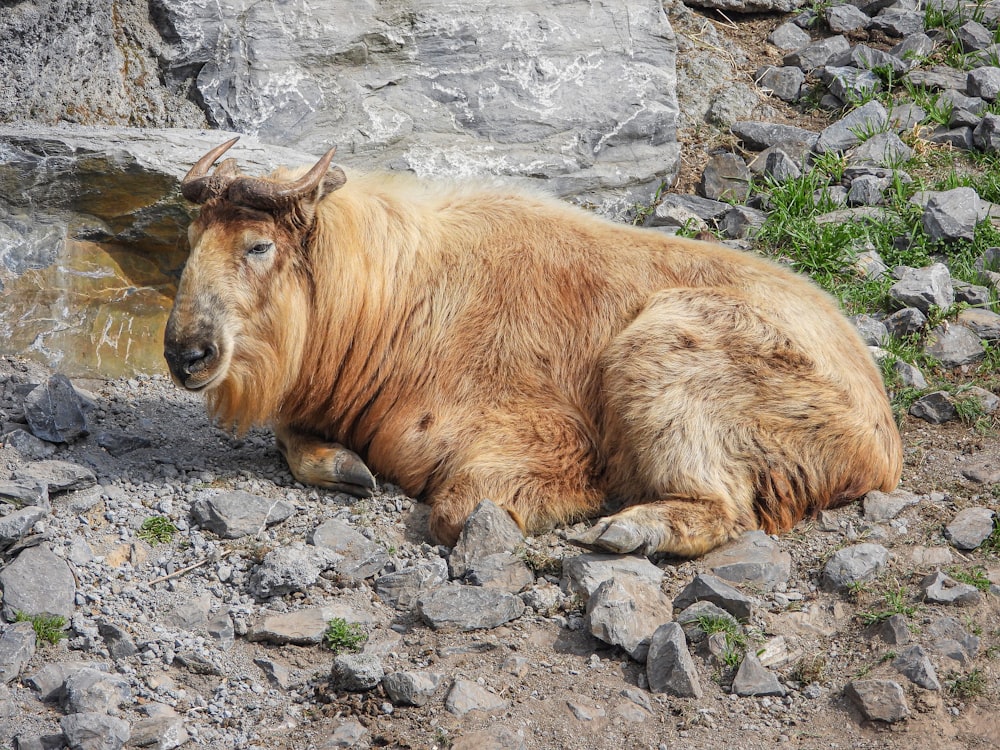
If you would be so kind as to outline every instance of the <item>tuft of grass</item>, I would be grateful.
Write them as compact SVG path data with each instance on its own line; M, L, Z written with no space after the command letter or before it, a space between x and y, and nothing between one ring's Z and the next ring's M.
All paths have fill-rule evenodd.
M359 651L368 638L368 634L359 623L350 623L342 618L334 618L329 620L323 638L324 645L336 654Z
M547 576L562 577L562 559L545 552L533 550L526 547L523 547L518 550L518 555L521 559L532 571L537 576Z
M144 520L139 529L137 536L141 539L154 546L158 544L166 544L171 542L178 529L169 519L163 516L153 516Z
M966 571L959 568L953 568L949 569L948 574L955 580L975 587L984 593L990 589L991 583L986 574L985 569L980 566L976 566L969 571Z
M791 677L798 682L805 684L819 683L824 678L827 665L825 656L818 654L808 656L804 656L798 661L792 670Z
M67 625L65 617L58 615L30 615L18 610L15 614L15 622L31 622L36 636L36 643L39 647L45 643L53 645L66 638L65 629Z
M979 549L984 552L990 553L1000 557L1000 514L994 515L994 529L990 536L980 545Z
M909 603L905 586L898 586L883 593L884 606L880 609L865 610L858 613L858 617L864 625L869 626L878 624L888 619L895 614L901 614L907 617L912 617L916 612L916 606Z
M728 618L715 615L703 615L698 617L696 621L700 629L708 635L716 633L724 633L726 646L722 656L723 663L732 668L738 667L745 655L749 644L748 639L739 624Z
M949 673L946 683L949 694L961 699L966 700L980 696L985 692L987 685L987 678L980 669L976 668L964 676L954 672Z

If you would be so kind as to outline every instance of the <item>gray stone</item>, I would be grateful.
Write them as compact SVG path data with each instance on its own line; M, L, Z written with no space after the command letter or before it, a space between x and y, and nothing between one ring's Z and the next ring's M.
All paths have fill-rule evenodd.
M753 653L747 652L742 661L732 684L732 693L741 696L777 696L782 697L787 694L786 688L780 683L775 675L763 666Z
M873 133L883 131L888 125L888 113L880 102L873 100L852 111L843 118L824 129L820 134L815 145L815 150L820 154L832 151L844 151L861 143L862 139L858 134L867 131Z
M980 23L974 20L969 20L964 23L955 30L955 35L962 47L963 51L967 53L985 49L993 43L993 32Z
M733 206L723 216L718 225L720 231L725 237L733 239L741 239L753 236L766 221L766 213L744 206Z
M765 162L763 173L779 183L794 179L801 177L801 171L799 167L789 155L779 148L770 151Z
M456 630L465 631L494 628L520 617L524 611L524 604L521 599L509 593L491 588L451 584L443 586L421 596L417 604L417 609L422 618L435 630Z
M938 360L945 367L949 368L972 364L980 361L986 356L980 338L972 331L964 325L958 323L949 325L940 325L931 330L928 335L924 351L928 355Z
M919 645L915 645L900 653L892 662L893 667L915 684L927 690L940 691L941 685L937 678L935 669L923 648Z
M507 511L499 507L489 500L483 500L476 507L467 519L449 558L450 575L454 578L462 578L468 573L473 562L487 555L503 552L513 552L523 541L523 533Z
M447 563L442 559L438 558L408 568L381 576L375 580L375 591L383 601L400 611L410 611L415 607L420 596L444 584L448 579Z
M360 722L351 719L339 722L323 743L318 750L333 750L337 748L366 748L370 746L365 738L369 731Z
M927 323L927 319L923 312L915 307L908 307L887 316L884 321L889 332L894 338L901 339L912 334L921 332ZM942 293L942 298L947 298Z
M310 607L285 613L265 612L251 625L247 633L247 641L264 641L280 645L289 644L309 646L321 643L330 620L337 618L366 627L372 626L376 620L371 613L348 605L331 605L319 607Z
M866 581L874 577L888 562L888 550L881 545L870 543L862 543L837 550L828 560L824 569L822 578L824 586L836 590L845 590L855 583Z
M940 126L927 136L927 140L933 143L949 145L959 149L970 150L974 148L974 132L972 127L962 127L952 128Z
M294 591L304 591L315 584L322 572L336 567L342 558L339 554L321 547L307 547L298 545L278 548L267 553L262 562L251 574L249 582L250 592L256 597L261 599L290 593Z
M150 748L154 750L174 750L190 740L190 736L184 725L183 719L179 716L174 714L168 715L154 716L137 721L131 728L131 737L129 741L129 746L139 748Z
M380 659L374 655L362 653L360 654L339 654L334 659L331 674L331 684L334 689L355 692L363 692L375 688L382 680L385 675Z
M165 624L184 631L193 631L204 627L207 622L212 602L212 597L210 593L203 590L200 594L191 596L172 604L163 615L162 619Z
M474 561L468 570L467 577L468 581L474 585L490 587L513 593L519 593L535 583L535 576L525 562L509 552L502 552L488 555Z
M458 716L463 716L474 710L483 711L494 711L506 708L508 704L493 692L471 681L463 679L456 679L445 701L446 710Z
M852 164L871 164L886 167L905 162L912 158L914 152L894 132L883 132L875 135L849 152L849 158Z
M969 584L958 582L939 570L921 579L920 585L921 590L926 601L939 604L952 604L962 606L978 604L981 599L981 594L977 588Z
M708 224L693 212L683 207L660 204L654 209L654 213L646 225L651 227L654 219L656 227L669 227L691 231L702 231L708 229Z
M786 143L805 143L811 146L815 144L818 136L815 132L789 125L752 121L739 121L734 123L731 128L732 133L740 139L746 148L753 150L762 150L774 146L779 146Z
M98 631L108 650L110 657L116 661L124 660L136 654L138 650L132 638L127 632L112 621L105 620L98 623Z
M1000 116L990 113L986 113L983 117L981 122L977 125L973 131L973 142L976 147L984 151L991 153L1000 151Z
M675 37L660 3L642 0L597 7L578 0L538 9L537 3L513 0L487 5L467 1L445 7L426 1L414 3L404 13L386 12L378 5L359 5L346 15L341 7L298 0L281 7L244 1L218 6L164 3L162 23L173 32L165 43L163 76L170 87L191 88L216 127L255 134L263 140L304 147L317 142L338 144L346 157L372 159L419 174L542 175L560 195L670 181L678 166Z
M927 112L923 107L911 102L894 106L892 110L889 114L889 122L891 127L899 133L911 131L923 122L927 116Z
M700 698L703 694L695 665L687 647L684 632L677 622L668 622L659 626L654 632L650 640L646 662L646 674L650 691L657 693L665 693L676 696Z
M563 561L563 569L562 588L570 593L579 594L586 599L590 598L602 583L613 578L620 581L632 578L654 587L659 587L664 577L664 572L645 557L633 555L616 555L596 553L585 553Z
M0 481L0 503L11 505L16 507L35 506L48 510L50 507L47 483L30 480L6 480Z
M286 501L266 498L241 491L217 493L205 492L192 503L192 516L195 523L223 538L234 539L263 532L265 528L285 520L295 514L295 507Z
M934 652L965 663L977 656L981 640L976 636L966 631L959 621L951 617L940 617L933 620L923 628L922 634L931 640L931 647Z
M889 296L901 305L916 308L926 314L933 305L944 311L954 304L954 291L949 270L943 263L936 263L928 267L919 269L907 268L903 271L902 278L889 289Z
M753 610L753 604L750 599L731 586L714 576L703 574L699 574L683 589L673 601L674 610L683 610L698 601L708 601L728 612L741 621L746 621L751 617Z
M879 205L884 202L884 191L890 184L888 179L871 175L863 175L852 180L847 196L847 204L853 206L868 206Z
M636 661L645 662L651 638L658 627L671 619L671 602L658 588L634 578L615 579L603 582L587 602L585 624L591 634L604 642L621 647Z
M980 317L973 314L967 315L965 320L961 319L964 313L989 312L991 311L983 309L990 304L990 290L984 286L976 285L953 279L953 285L955 292L956 302L964 302L974 310L965 310L959 313L959 321L971 328L983 338L995 338L992 335L995 329L998 337L1000 337L1000 324L994 328L991 317ZM984 328L982 332L975 329L980 326Z
M792 66L783 66L777 67L769 66L757 74L756 82L763 90L768 90L775 96L787 102L795 102L799 100L801 87L805 80L805 75L800 68Z
M854 5L845 4L832 6L826 10L826 22L832 32L839 34L867 29L871 22L871 18Z
M0 553L29 534L36 523L47 517L48 511L44 508L35 506L16 510L4 516L0 516Z
M99 447L104 448L111 456L118 457L134 451L151 447L153 442L148 438L142 436L116 431L103 431L96 434L96 441Z
M60 719L59 724L70 750L120 750L131 737L130 725L127 721L101 713L83 712L71 714Z
M16 481L27 482L44 485L50 495L55 493L89 488L96 485L96 477L91 470L81 465L66 461L56 460L35 462L19 468L14 471L12 479Z
M977 483L984 484L989 484L1000 483L1000 466L998 466L991 460L985 462L968 466L963 466L960 471L963 477Z
M839 55L845 53L850 49L850 45L845 37L839 35L824 38L808 44L784 56L783 61L784 65L798 67L807 73L816 69L827 65Z
M36 636L31 622L18 622L6 626L0 634L0 685L4 685L19 677L20 673L35 654L36 646Z
M852 267L857 271L858 275L866 279L877 279L886 275L889 269L878 252L873 249L869 249L859 253L853 258ZM885 328L884 324L881 325Z
M910 713L903 690L897 682L890 680L872 679L868 680L854 680L846 686L845 693L848 697L862 713L865 719L890 723L897 722L907 717Z
M982 118L970 110L959 108L953 108L948 123L948 127L952 129L957 129L967 127L974 128L980 124Z
M734 122L747 119L761 102L760 91L742 83L731 83L714 94L706 115L707 120L724 128L730 127Z
M747 199L752 176L743 159L736 154L728 153L721 153L711 157L705 167L699 186L699 190L706 199L741 202Z
M359 581L378 574L389 561L389 555L382 546L368 539L362 534L345 522L331 518L313 530L308 539L310 543L318 547L324 547L342 556L336 567L336 572L346 580Z
M969 79L965 89L971 96L978 96L990 102L1000 96L1000 68L988 67L983 67L969 71Z
M914 388L918 390L926 390L929 386L927 380L919 369L913 365L902 360L897 359L892 365L893 370L897 375L901 384L905 387Z
M958 413L951 395L945 391L936 391L919 398L910 407L909 414L932 424L942 424L958 419Z
M788 581L791 570L791 555L781 549L779 544L761 530L755 530L744 533L739 539L711 552L703 558L702 562L710 568L717 577L736 584L748 584L768 591Z
M737 630L741 627L735 617L711 602L703 600L694 603L675 615L675 622L683 628L687 640L693 644L701 644L709 634L702 628L702 624L706 619L716 621L721 619L729 621Z
M891 70L894 75L900 76L909 69L907 63L894 55L884 51L872 48L863 44L858 44L850 48L849 52L834 59L831 64L837 66L851 66L865 70L871 70L878 68Z
M935 44L933 40L923 32L908 35L900 42L889 50L890 54L906 62L913 67L933 52Z
M205 623L205 630L218 648L225 650L231 649L235 643L235 628L232 618L227 610L222 610Z
M871 70L860 70L854 67L845 67L825 66L820 74L830 93L842 102L847 103L856 102L868 97L874 92L881 90L882 86L882 79Z
M13 448L24 458L34 461L46 459L55 454L57 447L53 444L40 439L24 429L14 429L3 436L4 443Z
M438 688L445 680L445 675L437 673L400 671L385 675L382 681L382 685L391 701L397 705L423 706L431 699Z
M785 22L776 27L767 37L767 41L772 44L780 50L784 51L800 49L810 43L811 37L807 32L790 22Z
M953 546L962 550L971 550L977 548L993 533L996 513L992 509L985 507L971 507L960 511L945 528L944 535Z
M45 665L36 673L27 677L23 681L27 686L37 691L39 700L44 701L62 700L65 682L73 675L82 670L95 670L105 672L109 672L107 663L86 661L70 661L68 662L56 662Z
M901 614L894 614L885 620L879 629L879 635L885 642L891 645L905 645L911 642L911 634L905 616Z
M867 314L860 314L851 317L851 321L866 345L871 346L882 346L889 337L888 330L884 322Z
M62 704L67 713L87 712L109 714L117 714L120 705L131 700L132 694L127 680L121 676L94 669L82 669L69 676L64 683L62 694Z
M494 726L478 731L467 732L458 737L451 746L452 750L528 750L523 729L516 730L503 726Z
M264 658L254 658L254 664L260 668L267 678L269 683L278 688L283 690L288 689L291 683L291 674L288 668L280 663L270 659Z
M959 187L948 191L932 193L925 206L922 221L923 229L933 241L952 241L960 239L970 240L974 239L975 227L979 219L980 205L979 196L973 188Z
M1000 314L984 309L971 308L960 311L957 322L973 331L979 338L987 340L1000 340Z
M865 519L874 523L890 520L896 517L906 508L916 504L921 500L918 496L904 490L898 489L892 492L887 493L872 489L864 498L863 505Z
M871 19L871 27L883 31L886 35L897 38L924 32L924 12L905 10L885 10Z
M68 619L72 616L75 606L76 584L75 579L65 560L55 555L45 544L23 550L16 559L0 572L0 587L3 591L3 617L9 621L13 620L16 612L22 612L28 615L49 615L62 616Z
M38 438L54 443L68 443L88 434L87 420L84 412L84 403L69 380L63 375L57 374L50 377L46 383L37 386L24 397L24 414L32 433Z
M690 212L707 222L715 222L732 206L728 203L711 200L696 195L678 194L669 193L662 196L659 204L650 218L649 226L660 226L660 209L680 208Z

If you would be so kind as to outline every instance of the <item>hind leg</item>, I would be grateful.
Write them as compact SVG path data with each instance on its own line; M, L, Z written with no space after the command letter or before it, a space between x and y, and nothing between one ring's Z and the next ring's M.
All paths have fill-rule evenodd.
M779 329L761 317L745 299L715 290L676 289L658 293L634 322L611 343L602 360L606 404L604 446L608 460L609 495L629 504L624 510L600 521L578 541L615 552L663 552L685 556L699 555L759 525L756 502L761 481L785 466L778 435L783 431L774 409L803 409L786 383L805 377L811 363L794 349Z

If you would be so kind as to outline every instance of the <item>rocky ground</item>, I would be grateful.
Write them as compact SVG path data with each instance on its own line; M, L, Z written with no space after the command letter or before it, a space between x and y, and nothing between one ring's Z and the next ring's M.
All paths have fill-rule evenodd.
M212 427L199 400L159 376L69 383L39 366L14 357L0 359L0 540L3 631L0 635L0 745L20 748L91 747L330 748L336 747L479 748L841 747L986 748L1000 744L995 705L1000 693L1000 534L995 527L1000 483L1000 443L989 421L948 421L949 393L903 420L906 466L900 491L820 515L777 540L754 533L732 546L695 561L593 555L567 541L577 528L523 540L484 505L454 551L427 544L426 508L384 484L365 501L297 485L265 432L237 438ZM757 18L732 24L673 9L685 38L680 91L713 74L734 77L733 94L686 107L684 188L693 188L738 119L763 119L806 128L837 152L854 147L824 130L836 117L763 97L752 81L764 62L783 69L799 67L766 38L791 17ZM894 300L925 315L956 298L946 269L914 276L901 271ZM685 226L693 216L721 227L725 215L699 216L690 203L664 201L652 222ZM885 51L895 46L887 22L840 37ZM973 149L986 115L949 127ZM742 208L730 220L734 239L768 206ZM748 151L768 147L802 166L794 148L749 142L745 127L740 141ZM954 320L975 334L969 357L997 335ZM59 621L12 622L37 611L63 616ZM969 380L971 362L951 364L959 379ZM694 125L704 115L720 127L703 131ZM939 425L926 421L933 407L945 410ZM863 179L855 197L880 190ZM903 7L892 22L914 22ZM987 417L990 393L976 396ZM902 321L878 317L887 332ZM926 211L945 200L926 196ZM771 170L790 168L776 155ZM964 232L961 221L940 231Z

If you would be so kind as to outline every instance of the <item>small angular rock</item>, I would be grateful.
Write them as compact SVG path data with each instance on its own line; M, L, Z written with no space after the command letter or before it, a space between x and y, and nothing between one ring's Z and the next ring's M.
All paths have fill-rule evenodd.
M65 560L55 555L45 544L23 550L16 559L0 572L0 587L3 591L3 617L9 621L14 621L16 611L32 615L47 614L70 618L75 610L76 581Z
M48 512L45 508L34 506L14 511L4 516L0 516L0 553L29 534L36 523L47 516Z
M267 553L262 562L251 575L249 582L250 591L256 597L262 599L286 594L296 591L304 591L315 584L322 572L335 567L342 558L336 552L320 547L307 547L299 546L280 547Z
M887 643L891 645L905 645L909 643L911 639L911 634L905 616L901 614L894 614L884 621L879 629L879 633L882 639Z
M958 582L939 570L923 578L920 585L925 600L933 603L944 604L952 604L963 606L977 604L981 598L981 594L977 588L969 584Z
M813 147L818 137L816 133L802 128L781 124L753 121L737 121L731 126L731 130L743 143L747 149L761 151L770 147L790 143L803 143Z
M889 332L894 338L902 338L921 331L927 323L927 317L917 307L908 307L887 316L884 321Z
M401 671L385 675L382 684L390 700L397 705L423 706L430 700L445 678L442 674L423 672L407 672Z
M646 657L646 677L649 681L649 689L655 693L665 693L683 698L700 698L702 694L698 673L687 647L684 632L676 622L668 622L657 628L650 639L648 653Z
M0 503L17 507L32 506L42 507L48 510L50 507L47 484L31 480L5 480L0 482Z
M829 126L821 132L815 146L815 150L820 153L826 153L832 151L844 151L861 143L862 138L857 134L866 130L877 131L883 130L887 126L888 120L888 113L880 102L873 100L859 107L840 120Z
M966 550L976 549L993 533L996 513L988 507L973 507L961 510L945 528L944 535L956 549Z
M974 239L975 227L979 218L980 200L976 190L968 187L960 187L946 191L932 193L925 206L922 221L923 229L933 241L952 241L961 239L970 240Z
M435 630L456 630L465 631L494 628L520 617L524 611L524 604L521 599L509 593L497 589L452 584L443 586L420 597L417 608L422 618Z
M785 22L776 27L767 37L767 41L772 44L780 50L796 50L805 46L810 43L811 39L810 35L805 31L794 24L795 23Z
M471 681L463 679L456 679L445 701L446 710L458 716L463 716L473 710L492 711L506 708L508 703L492 692Z
M585 621L590 633L604 642L622 647L635 661L645 662L651 638L656 629L671 618L670 600L657 589L632 578L606 580L588 600Z
M190 741L190 736L184 725L182 717L175 715L168 715L154 716L140 720L132 726L129 746L137 748L149 748L153 750L174 750Z
M119 675L93 669L81 669L67 678L63 687L62 701L64 709L69 713L87 712L109 714L117 714L120 705L131 700L131 690L127 681Z
M508 552L502 552L485 556L473 562L467 574L468 581L473 585L490 587L513 593L519 593L535 583L535 577L523 560Z
M67 715L60 719L60 727L71 750L120 750L131 737L130 725L127 721L101 713L84 712Z
M761 665L757 657L753 654L748 652L741 663L733 682L732 687L733 693L742 696L785 696L787 691L774 674Z
M848 684L844 691L848 697L858 708L866 719L891 723L899 721L907 717L910 712L906 701L904 692L897 682L890 680L856 680Z
M976 334L964 325L957 324L943 325L934 328L928 335L924 351L928 355L939 361L945 367L956 367L973 364L984 359L985 355L981 340Z
M887 36L900 38L913 34L922 33L924 29L924 12L905 10L885 10L873 18L870 26L884 32Z
M23 669L34 655L36 648L36 637L32 624L28 622L18 622L6 626L0 634L0 686L10 682L18 677Z
M664 578L664 572L645 557L633 555L616 555L596 553L585 553L563 561L563 570L562 587L570 593L589 598L602 583L613 578L620 580L633 578L658 588Z
M389 561L389 555L382 546L368 539L362 534L345 522L331 518L313 530L308 540L313 545L326 548L342 556L336 567L337 574L350 581L361 581L380 572Z
M233 491L216 494L204 494L192 504L192 517L197 524L223 538L232 539L259 533L269 526L285 520L293 515L296 509L287 501L265 498L241 491Z
M84 412L84 403L65 375L57 374L50 377L46 383L37 386L24 397L24 414L32 433L37 437L52 443L68 443L88 434L87 420Z
M969 308L961 311L957 319L958 323L970 329L981 339L991 341L1000 340L1000 314L984 309Z
M723 153L712 156L706 166L698 189L705 198L713 200L742 202L746 200L752 176L742 158L733 153Z
M680 593L673 601L674 610L684 610L696 601L708 601L718 606L731 614L739 620L746 621L751 617L753 605L750 599L715 576L701 574L696 576Z
M791 555L781 549L779 543L762 531L754 530L745 533L735 541L709 553L703 561L718 577L735 584L747 584L768 590L785 583L789 578L791 571Z
M893 667L915 684L927 690L940 691L941 685L937 678L935 669L923 648L917 644L900 653L892 663Z
M415 607L420 596L444 584L448 579L447 563L442 559L438 558L408 568L381 576L375 582L375 591L383 601L401 611L410 611Z
M117 661L125 659L136 654L138 650L134 642L127 632L111 621L101 621L98 625L98 632L104 641L110 656Z
M945 310L954 304L954 290L949 269L942 263L936 263L928 267L919 269L907 268L903 271L902 278L889 289L889 296L902 305L920 310L925 315L933 305Z
M935 391L916 400L909 409L909 414L932 424L942 424L958 419L958 413L951 395L945 391Z
M345 605L331 606L311 607L284 613L264 612L260 618L254 622L247 633L247 640L252 641L264 641L276 644L315 645L321 643L329 621L335 618L343 619L348 623L356 623L367 627L374 623L374 618L371 613Z
M986 66L975 69L969 72L966 90L970 96L979 97L988 101L994 101L1000 94L1000 68Z
M89 488L97 484L96 477L90 469L71 462L56 460L35 462L15 470L12 479L17 481L34 483L46 486L49 495L56 493Z
M476 560L487 555L503 552L512 552L523 542L523 533L507 511L500 508L488 500L482 500L468 517L449 558L450 573L453 578L462 578L467 574L472 563Z
M886 493L876 490L872 490L864 497L863 506L865 519L876 523L892 519L899 515L904 509L919 502L920 498L915 494L901 490Z
M768 66L757 75L757 83L763 89L768 90L775 96L787 102L795 102L799 100L802 86L805 80L805 75L800 68L792 66L782 66L778 67Z
M838 34L866 29L871 23L871 18L854 5L846 4L833 6L826 10L826 20L830 30Z
M343 690L353 692L363 692L373 689L382 681L384 674L381 662L376 656L369 654L339 654L334 659L331 675L331 685L337 690Z
M838 35L815 41L785 55L783 61L785 65L798 67L807 73L828 64L839 55L849 51L850 45L845 37Z
M973 129L973 144L978 148L988 153L994 153L1000 150L1000 116L990 113L986 113L983 117L979 124Z
M823 571L823 583L829 588L836 590L845 590L853 584L871 579L888 563L888 550L879 544L863 543L843 548L835 552L828 561Z

